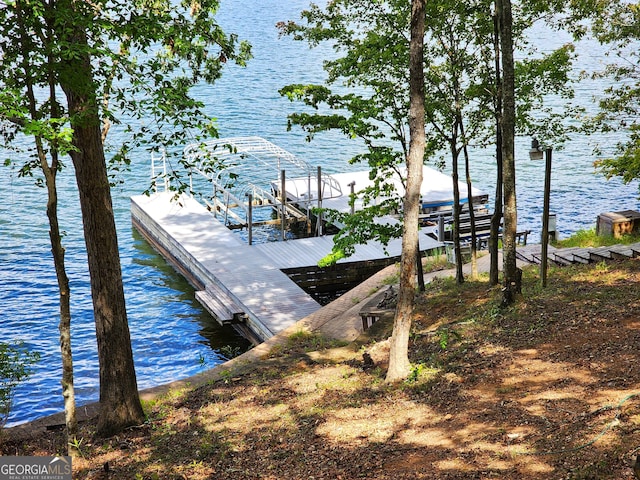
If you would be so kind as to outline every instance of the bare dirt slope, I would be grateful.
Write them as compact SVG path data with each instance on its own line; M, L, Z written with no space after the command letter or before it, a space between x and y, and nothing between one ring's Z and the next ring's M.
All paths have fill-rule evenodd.
M93 438L91 421L83 423L80 447L83 457L74 459L74 478L153 479L493 479L635 479L631 466L640 447L640 259L626 262L551 270L548 289L538 289L534 270L525 271L523 299L507 312L498 308L500 290L489 288L486 280L470 281L459 288L449 281L434 281L419 298L411 344L411 358L416 366L407 382L396 386L384 384L385 341L391 326L382 322L355 342L340 346L315 333L295 333L285 345L276 346L246 373L227 372L216 382L175 391L147 405L148 422L109 440ZM4 455L49 455L63 451L60 432L50 432L20 441L5 438L1 448Z

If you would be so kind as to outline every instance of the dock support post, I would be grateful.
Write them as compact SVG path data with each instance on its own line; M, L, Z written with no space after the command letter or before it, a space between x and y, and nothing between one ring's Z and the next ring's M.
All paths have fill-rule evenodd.
M445 227L444 222L444 218L441 214L438 218L438 236L437 240L440 242L444 242L445 237L445 233L444 231Z
M253 196L251 193L247 193L248 199L247 221L248 235L248 243L251 247L252 243L252 218L253 200Z
M286 217L286 175L285 170L281 170L281 240L284 241L285 239Z
M213 190L213 194L212 198L213 204L213 212L214 218L217 218L218 217L217 212L218 210L217 205L217 188L215 184L214 183Z
M323 196L322 187L322 171L321 166L318 166L317 169L318 202L317 200L318 205L317 226L318 236L323 236L322 213L322 200Z

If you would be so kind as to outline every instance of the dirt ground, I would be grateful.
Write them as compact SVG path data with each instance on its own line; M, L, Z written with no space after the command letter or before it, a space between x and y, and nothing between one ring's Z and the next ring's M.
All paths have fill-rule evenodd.
M410 346L414 369L406 383L391 385L384 383L389 322L378 322L367 334L344 346L313 333L294 334L285 345L276 347L247 373L237 374L230 370L218 381L197 387L173 391L160 399L145 404L149 421L109 440L94 437L92 421L84 422L78 443L81 456L74 459L74 479L333 479L635 479L633 467L640 443L640 259L622 262L550 270L548 289L538 288L535 269L525 270L523 298L512 309L499 309L500 287L491 288L484 278L457 286L447 280L435 280L418 300ZM0 447L4 455L49 455L64 452L61 432L52 432L16 441L6 434Z

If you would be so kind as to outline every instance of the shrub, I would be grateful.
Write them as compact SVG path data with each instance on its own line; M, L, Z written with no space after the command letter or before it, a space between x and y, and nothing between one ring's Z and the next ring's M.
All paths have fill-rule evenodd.
M4 426L9 416L13 394L16 386L22 381L26 379L32 372L31 366L38 361L40 357L37 352L31 352L26 349L23 343L16 342L12 343L8 343L0 342L0 428Z

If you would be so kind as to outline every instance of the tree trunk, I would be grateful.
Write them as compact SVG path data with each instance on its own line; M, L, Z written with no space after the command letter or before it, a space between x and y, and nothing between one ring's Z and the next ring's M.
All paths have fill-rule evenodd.
M470 159L466 137L464 133L464 127L461 121L461 133L463 140L463 150L465 166L465 170L469 212L471 231L471 276L474 280L478 278L477 247L478 243L477 239L475 223L475 215L473 197L473 187L470 169Z
M75 399L74 384L73 361L71 345L71 324L69 280L66 271L64 258L65 250L62 245L57 213L57 194L55 174L45 175L48 192L47 215L49 220L50 230L49 234L59 290L60 310L59 335L62 361L62 374L61 383L64 402L65 420L67 440L67 452L72 455L74 442L77 432L77 423Z
M41 147L38 141L38 150L48 192L47 213L50 229L49 234L59 291L60 311L59 334L62 363L62 374L61 383L65 415L67 454L76 455L73 447L77 433L77 423L74 384L73 363L71 344L71 321L69 280L65 269L65 250L62 244L57 211L58 199L57 195L56 178L57 168L55 158L51 167L49 167L44 156L44 151Z
M57 173L60 167L59 160L59 152L55 143L49 145L50 165L48 161L47 152L42 137L36 135L35 139L37 156L44 176L47 190L47 203L46 212L48 217L50 242L58 286L60 319L59 324L59 340L62 363L62 371L61 382L65 416L67 454L74 456L78 453L75 450L77 430L77 422L74 383L73 361L71 343L71 318L69 281L65 264L65 250L62 244L62 236L60 230L58 212ZM29 113L32 120L38 120L40 116L34 91L35 82L32 73L32 67L27 58L23 57L22 65L29 108ZM50 118L60 118L59 106L56 96L55 77L50 69L48 79L50 96L49 100ZM16 14L23 51L34 51L31 39L24 24L21 8L16 8ZM52 57L48 56L48 65L52 68L53 64Z
M456 283L460 284L464 283L463 266L463 260L461 252L460 225L460 213L461 209L460 200L459 177L459 152L457 148L457 133L454 133L451 139L452 169L453 197L453 221L454 225L453 232L454 250L456 259L455 263L456 277ZM454 131L458 129L457 119Z
M502 303L505 307L513 303L518 289L518 275L516 263L516 245L515 240L517 228L517 221L514 142L515 134L515 94L511 4L510 0L498 0L496 4L499 10L500 28L500 40L502 64L503 82L502 98L503 102L502 127L502 147L504 206L503 253L503 271L504 279Z
M95 88L89 54L68 59L60 71L60 83L66 95L73 133L73 143L76 148L71 154L75 170L81 206L94 310L100 375L100 410L97 435L108 436L118 433L125 427L142 423L144 416L138 393L126 309L115 223L100 127L99 111L95 95ZM64 32L69 35L66 40L87 46L87 39L78 25L66 25Z
M80 198L91 283L100 371L100 413L97 434L109 437L128 426L143 423L144 417L138 394L126 309L115 223L99 125L82 121L74 126L74 144L78 149L72 156ZM74 114L83 110L85 101L68 91L69 110Z
M392 337L391 336L389 367L386 377L386 382L396 382L407 378L411 368L408 356L408 344L415 299L415 280L416 262L419 254L418 237L419 203L425 145L425 111L424 72L423 68L424 52L425 0L412 0L410 54L409 62L410 78L410 99L409 120L410 144L407 159L407 179L403 210L404 215L400 283Z
M499 258L498 260L500 227L503 214L502 204L503 200L502 147L502 135L501 131L502 117L502 89L501 66L499 35L499 21L497 12L493 15L494 23L494 41L496 85L494 105L496 126L496 183L494 205L494 211L491 220L491 228L489 241L490 261L489 283L493 286L499 284Z
M496 136L496 141L499 142L496 148L496 163L497 171L494 206L494 211L491 220L491 228L489 242L490 256L490 261L489 284L493 286L499 284L499 260L498 256L499 250L500 231L503 214L503 197L502 193L503 189L502 158L502 151L501 146L502 136L499 129Z

